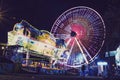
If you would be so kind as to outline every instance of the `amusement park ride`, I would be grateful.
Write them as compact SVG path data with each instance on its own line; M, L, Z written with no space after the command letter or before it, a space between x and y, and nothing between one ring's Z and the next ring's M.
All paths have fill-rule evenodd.
M30 56L34 56L38 57L40 55L46 56L50 58L50 63L52 63L52 65L59 64L64 64L64 66L71 67L79 67L84 64L88 64L93 61L101 49L102 46L104 42L105 34L105 27L104 22L101 16L94 10L88 7L82 6L77 6L79 7L74 7L66 11L58 17L58 18L54 23L50 32L49 32L45 30L39 30L34 27L27 22L28 21L23 20L19 23L15 24L13 30L8 32L8 45L16 45L23 46L24 50L23 51L26 55L26 59L30 58ZM27 66L29 62L26 60L26 64Z

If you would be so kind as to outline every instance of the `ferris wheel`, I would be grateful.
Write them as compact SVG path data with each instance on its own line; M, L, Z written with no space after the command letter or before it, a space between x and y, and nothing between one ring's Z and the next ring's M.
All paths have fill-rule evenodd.
M51 32L56 38L64 39L65 43L66 43L66 47L69 51L69 58L67 60L67 65L73 67L78 67L82 65L83 64L88 64L94 60L97 55L100 51L103 45L105 36L105 27L104 22L101 16L93 9L88 7L82 6L77 6L79 7L74 7L70 9L69 9L60 15L54 23L52 27Z

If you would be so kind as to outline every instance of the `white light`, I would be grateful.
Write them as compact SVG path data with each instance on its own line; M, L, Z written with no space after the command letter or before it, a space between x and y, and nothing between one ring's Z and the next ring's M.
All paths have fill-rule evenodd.
M116 51L118 52L116 53L120 53L120 44L119 46Z
M71 38L67 41L66 46L68 46L71 41Z
M2 51L4 49L3 45L2 47Z
M98 62L97 65L108 65L108 63L106 62Z
M24 52L21 50L17 50L18 53Z

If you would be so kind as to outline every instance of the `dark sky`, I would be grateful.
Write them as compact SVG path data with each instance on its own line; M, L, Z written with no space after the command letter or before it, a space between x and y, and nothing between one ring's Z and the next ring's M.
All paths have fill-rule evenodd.
M15 22L19 22L23 19L27 20L30 23L34 26L38 28L39 29L45 29L50 30L52 25L59 15L61 14L68 9L76 6L87 6L92 8L99 12L102 16L103 15L106 9L106 6L108 6L107 0L101 1L103 0L100 0L96 2L96 0L51 0L53 1L49 0L2 0L3 6L5 6L8 10L7 14L5 15L8 16L9 16L10 21L8 22L12 25L11 26L15 24L11 23L12 22L17 23ZM14 19L13 21L12 17L16 17L15 21Z
M1 21L0 26L0 42L7 42L7 31L13 30L12 29L15 23L19 22L24 19L25 20L27 21L35 27L39 29L42 29L50 31L51 28L54 22L60 14L61 14L68 9L77 6L85 6L90 7L94 9L102 16L104 21L105 21L106 29L106 37L105 44L103 49L106 49L106 45L109 46L107 45L111 46L110 49L111 50L115 49L118 45L120 41L120 6L119 4L120 2L119 0L2 0L2 1L0 0L2 4L1 7L2 5L3 10L7 10L7 12L5 14L5 20Z

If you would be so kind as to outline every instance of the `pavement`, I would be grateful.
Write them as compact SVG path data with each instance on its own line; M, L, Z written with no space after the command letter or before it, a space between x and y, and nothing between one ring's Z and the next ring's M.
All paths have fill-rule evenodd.
M47 75L35 74L31 74L21 73L23 74L19 73L12 73L8 74L0 74L0 80L120 80L120 77L116 76L111 76L106 78L102 77L94 76L85 76L87 77L77 76L63 75Z
M33 74L23 74L16 73L12 74L1 74L0 76L0 80L105 80L101 77L91 77L89 76L85 77L77 76L63 75L47 75Z

